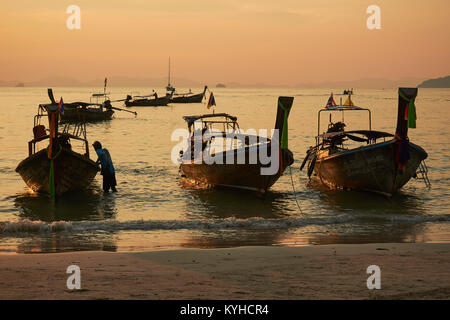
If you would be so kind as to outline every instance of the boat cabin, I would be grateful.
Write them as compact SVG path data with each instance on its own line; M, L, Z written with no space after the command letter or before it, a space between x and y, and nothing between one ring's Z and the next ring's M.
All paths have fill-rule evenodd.
M241 130L237 121L237 117L224 113L218 113L214 114L208 114L196 116L186 116L182 118L187 122L189 133L189 137L187 143L187 149L195 151L194 146L196 142L201 146L201 152L207 150L207 154L213 156L217 153L240 149L244 150L251 147L256 147L261 144L266 144L270 142L270 138L259 136L256 132L245 132ZM190 158L194 160L194 152L192 152ZM182 151L179 155L183 155Z
M62 130L59 129L60 123L58 123L59 112L58 105L54 104L40 104L38 107L38 113L34 116L33 139L28 142L29 157L39 151L41 142L45 142L48 144L44 147L47 147L50 139L50 128L46 128L45 123L52 125L52 120L50 112L54 113L56 118L54 120L56 144L60 145L63 148L67 148L76 152L88 158L89 158L89 147L86 135L86 128L85 123L74 123L76 124L67 123L63 125ZM79 151L73 149L75 148Z

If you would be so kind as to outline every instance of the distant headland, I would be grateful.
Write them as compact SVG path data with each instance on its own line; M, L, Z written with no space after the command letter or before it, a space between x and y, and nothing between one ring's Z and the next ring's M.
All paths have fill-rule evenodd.
M450 88L450 76L445 76L447 77L444 77L433 79L426 80L421 83L418 87L421 88Z

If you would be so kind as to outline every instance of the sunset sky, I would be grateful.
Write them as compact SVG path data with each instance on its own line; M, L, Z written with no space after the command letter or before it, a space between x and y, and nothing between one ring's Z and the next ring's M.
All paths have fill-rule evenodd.
M450 0L341 0L337 1L263 0L132 0L122 1L100 0L14 0L1 0L0 43L0 80L33 81L52 76L69 77L84 80L117 76L137 78L155 78L166 77L168 56L172 58L172 76L204 82L270 83L276 85L291 85L340 79L344 81L366 78L380 78L397 79L406 77L423 78L450 75L450 18ZM67 7L73 4L81 7L81 30L66 29ZM367 7L374 4L381 8L381 30L367 30Z

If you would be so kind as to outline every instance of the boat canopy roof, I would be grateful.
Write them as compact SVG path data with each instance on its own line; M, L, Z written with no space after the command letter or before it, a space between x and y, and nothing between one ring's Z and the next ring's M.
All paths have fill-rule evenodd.
M188 126L190 126L196 121L204 119L224 118L230 121L231 122L235 122L237 121L237 117L224 113L218 113L214 114L208 114L200 115L188 116L184 116L183 118L188 124ZM215 120L209 122L223 122L218 120L214 121Z
M365 136L369 139L377 139L387 137L393 137L394 135L390 133L380 131L364 130L355 130L351 131L347 131L331 132L320 135L320 137L327 139L333 138L339 136L353 136L353 134L359 134Z

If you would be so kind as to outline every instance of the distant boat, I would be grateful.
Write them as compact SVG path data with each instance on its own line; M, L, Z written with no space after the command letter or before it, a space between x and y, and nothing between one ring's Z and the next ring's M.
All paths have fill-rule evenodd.
M173 92L171 93L167 93L166 96L160 97L155 93L149 95L143 96L136 96L132 97L131 95L127 95L126 99L125 100L125 105L128 107L134 107L157 106L167 106L171 100Z
M216 88L226 88L226 85L221 83L218 83L216 86Z
M111 120L115 110L129 112L137 115L137 113L119 108L113 107L109 98L109 93L106 92L107 79L105 78L104 93L94 93L90 98L90 102L81 102L63 103L64 112L61 113L61 122L91 122ZM52 103L56 103L54 99L52 89L48 89L49 97ZM91 101L95 98L95 102ZM102 97L104 101L101 101ZM122 99L117 101L123 101Z
M347 94L353 95L353 87L351 90L347 90L349 89L343 91L343 95L349 95Z
M91 95L90 102L70 102L72 103L63 102L63 111L60 116L62 122L93 122L100 121L111 120L114 113L113 109L120 110L122 109L112 107L111 102L108 97L108 93L106 93L106 86L107 80L105 77L105 84L103 93L95 93ZM48 89L48 95L53 105L57 103L54 98L52 89ZM102 103L98 100L103 98ZM95 102L92 102L92 98L96 100Z
M180 167L183 179L207 187L221 187L247 190L264 193L277 181L287 167L291 165L294 160L292 152L287 147L287 119L293 101L293 97L279 97L275 128L279 130L281 138L277 140L259 136L252 136L241 134L236 117L223 113L194 116L185 116L184 119L187 123L190 134L187 151L181 152ZM279 165L275 174L268 175L261 175L261 168L265 167L260 158L260 154L270 154L272 143L277 144L276 148L279 152ZM227 143L223 141L223 145L234 146L221 151L216 149L214 145L221 135L227 141L227 133L231 132L235 138ZM208 164L213 157L222 159L223 164L217 163ZM201 151L195 149L196 139L200 139ZM243 164L236 163L240 155L246 160ZM196 152L203 153L203 157L196 159ZM214 126L224 128L214 132ZM249 160L252 156L256 160L252 164ZM202 127L195 128L201 120ZM233 163L227 162L229 158L234 159ZM209 131L214 138L208 137ZM286 146L281 142L285 140Z
M185 93L178 93L174 87L172 87L171 82L171 70L170 57L169 57L168 80L168 84L166 88L166 96L171 95L171 97L169 101L169 103L200 103L202 102L205 95L205 93L208 87L204 85L204 89L202 93L197 93L199 94L192 93L190 89L189 92Z
M58 104L53 103L45 105L39 105L38 112L34 119L34 124L33 131L34 137L28 144L29 156L18 164L16 170L21 176L25 182L33 191L50 194L56 196L72 191L86 189L93 180L99 170L99 166L89 157L89 145L86 136L86 128L84 123L79 123L72 127L67 123L60 132L58 123L59 109ZM48 147L36 152L36 144L48 141ZM41 118L48 118L49 122L49 127L48 134L45 127L41 122ZM81 152L74 151L72 143L77 143L81 144Z
M421 163L427 158L427 153L419 146L410 142L407 136L408 125L405 119L405 109L412 104L417 94L417 88L399 88L398 118L396 135L385 132L371 130L371 113L370 109L354 106L349 95L344 105L330 105L318 111L318 133L315 146L310 147L300 169L308 163L308 176L315 174L322 183L332 189L350 189L368 191L390 196L396 192L412 178L417 176L416 172L426 173L426 165ZM338 112L343 113L349 111L363 111L368 112L369 120L368 129L345 131L345 123L339 121L334 124L331 120L331 112L328 130L320 135L320 114L325 111ZM351 147L350 143L362 143Z
M114 113L112 109L109 101L104 104L93 104L82 102L76 102L72 103L64 104L64 114L61 115L61 121L93 122L100 121L111 120Z
M201 103L204 98L206 91L208 88L206 85L202 93L195 94L191 92L178 94L180 93L174 93L173 97L170 99L170 103Z

